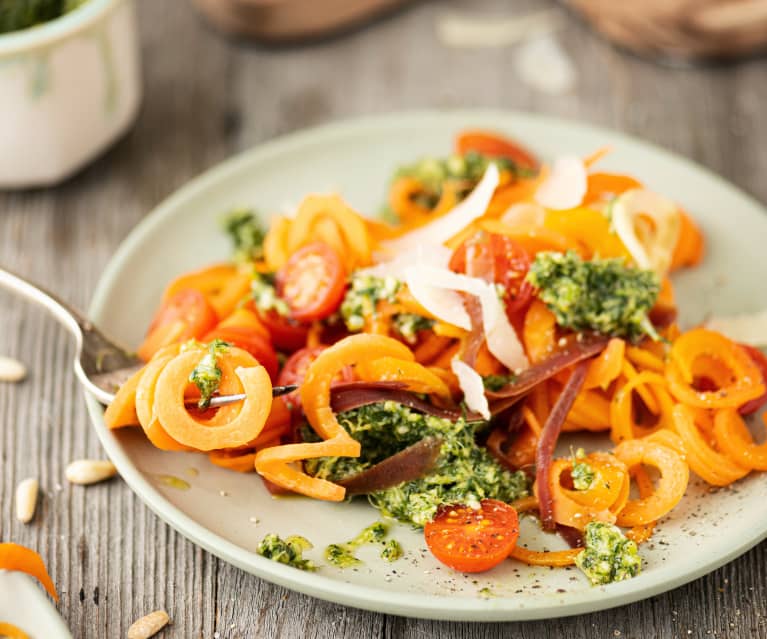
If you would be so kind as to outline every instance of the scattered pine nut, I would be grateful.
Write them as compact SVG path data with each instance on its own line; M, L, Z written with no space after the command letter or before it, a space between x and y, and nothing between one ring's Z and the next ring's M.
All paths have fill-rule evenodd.
M86 485L97 483L108 479L114 477L117 473L116 467L109 461L105 460L96 460L84 459L75 461L68 465L65 471L65 475L68 481L75 484Z
M39 488L38 480L34 478L27 478L19 483L16 489L15 498L16 516L18 520L25 524L30 522L34 517L38 498Z
M163 610L157 610L135 621L130 627L127 634L128 639L148 639L157 633L169 623L169 616L167 612Z
M20 382L27 376L27 367L22 363L9 357L0 356L0 382Z

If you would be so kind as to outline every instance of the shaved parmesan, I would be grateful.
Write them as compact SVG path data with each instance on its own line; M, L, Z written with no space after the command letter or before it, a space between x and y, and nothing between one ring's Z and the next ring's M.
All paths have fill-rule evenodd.
M384 249L396 255L403 252L412 251L420 245L442 244L461 231L475 219L483 215L487 209L499 182L499 172L497 167L494 163L490 163L482 179L468 196L449 212L430 223L415 230L395 240L390 241L383 244Z
M547 208L557 210L564 210L574 208L581 204L587 190L587 171L582 159L576 156L562 156L554 161L548 176L538 188L535 194L535 201Z
M722 334L734 341L757 347L767 347L767 309L749 314L740 314L732 316L718 317L711 318L705 323L706 327Z
M483 327L489 351L505 366L513 371L527 369L529 363L514 329L509 322L494 285L488 283L481 279L455 273L446 269L423 266L411 267L406 270L405 280L413 297L427 310L440 320L467 330L471 328L470 318L463 305L463 301L456 291L478 296L482 312Z
M425 265L442 268L447 268L452 254L451 250L444 245L431 243L417 246L411 251L401 253L392 259L380 262L370 267L359 269L356 273L380 278L393 277L399 280L404 280L405 272L408 267L420 265Z
M458 358L452 360L451 365L451 369L458 379L460 387L464 394L464 399L469 409L480 414L485 420L490 419L490 413L488 401L484 391L484 385L482 377L476 371Z
M617 197L611 207L613 228L639 268L650 269L663 276L668 272L680 232L680 212L675 203L664 196L645 189L632 189ZM642 218L650 219L651 224L644 223L642 229Z

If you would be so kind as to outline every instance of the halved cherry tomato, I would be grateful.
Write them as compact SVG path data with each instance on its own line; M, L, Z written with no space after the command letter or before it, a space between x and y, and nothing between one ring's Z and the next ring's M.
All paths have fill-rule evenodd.
M463 572L481 572L491 569L506 559L516 545L519 533L519 522L516 510L509 505L497 500L485 499L480 502L480 509L475 509L463 504L445 505L440 506L433 521L427 523L424 528L425 541L436 558L453 569Z
M531 263L530 257L525 249L508 237L493 233L479 232L466 240L456 249L451 258L449 266L451 270L484 279L488 282L502 285L504 289L504 301L508 318L513 322L524 312L532 301L533 293L533 286L525 279Z
M767 384L767 356L760 350L752 346L744 344L740 344L760 370L764 380ZM737 411L742 415L749 415L755 413L767 403L767 391L765 394L742 405Z
M457 137L455 143L456 152L460 155L464 155L471 150L486 156L506 158L512 161L519 167L523 168L536 169L539 163L536 157L522 145L498 134L486 131L476 130L470 130L460 133Z
M279 294L290 306L292 317L301 322L308 322L323 319L334 313L340 305L344 295L346 274L339 255L328 245L323 242L314 242L303 247L296 251L277 275Z
M277 349L292 352L298 350L305 345L309 329L309 325L300 323L292 318L280 315L274 311L263 312L259 310L257 312L259 319L267 329L273 343Z
M202 341L210 342L218 338L246 351L255 357L258 361L267 371L273 382L277 379L279 365L276 353L269 340L255 329L243 326L219 326L203 337Z
M160 307L150 325L145 340L136 352L140 358L147 361L161 348L168 345L193 339L199 339L211 330L217 324L217 315L202 292L192 289L183 289L168 298Z

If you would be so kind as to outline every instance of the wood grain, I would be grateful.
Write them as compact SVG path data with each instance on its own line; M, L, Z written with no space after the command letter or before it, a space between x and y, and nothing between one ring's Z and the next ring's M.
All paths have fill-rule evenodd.
M538 93L516 80L511 64L513 49L445 50L436 39L434 22L443 12L468 9L461 1L423 3L347 37L303 49L263 49L228 43L208 29L185 2L139 1L144 60L146 98L136 128L88 170L57 189L0 195L0 261L52 288L73 303L85 308L103 267L127 232L157 203L190 178L233 153L280 134L330 120L397 109L477 106L525 109L577 119L626 130L698 160L766 202L767 119L763 117L767 94L767 60L753 60L734 67L684 71L655 66L615 51L574 20L557 37L578 66L577 90L559 97ZM31 377L19 386L0 385L0 537L40 549L61 591L60 610L78 639L124 637L131 621L157 608L167 608L174 622L161 637L194 638L384 637L388 638L699 637L767 637L767 544L762 544L729 565L689 585L638 604L577 618L516 624L483 625L419 621L357 611L295 594L246 574L201 551L165 526L118 480L87 488L66 485L62 469L74 458L101 454L71 369L72 346L66 333L40 311L0 292L0 352L27 362ZM45 495L32 525L22 526L12 515L12 494L18 479L37 475ZM492 14L524 13L550 5L544 1L473 0L472 10Z

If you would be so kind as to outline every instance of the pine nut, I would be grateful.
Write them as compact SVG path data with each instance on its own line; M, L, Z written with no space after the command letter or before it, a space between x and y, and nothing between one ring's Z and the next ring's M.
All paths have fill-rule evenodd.
M105 460L96 460L85 459L74 461L68 465L65 471L65 476L70 483L84 485L89 485L103 481L115 476L117 473L116 467L109 461Z
M16 516L18 520L25 524L30 522L34 517L38 498L39 488L38 480L34 478L27 478L19 483L16 489L15 498Z
M128 639L148 639L153 636L169 623L169 616L167 612L163 610L157 610L135 621L130 627L127 635Z
M9 357L0 356L0 382L20 382L27 376L27 367L22 363Z

